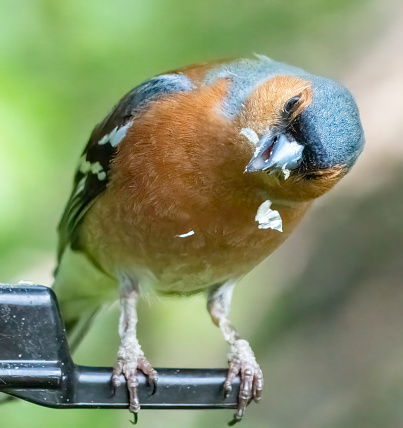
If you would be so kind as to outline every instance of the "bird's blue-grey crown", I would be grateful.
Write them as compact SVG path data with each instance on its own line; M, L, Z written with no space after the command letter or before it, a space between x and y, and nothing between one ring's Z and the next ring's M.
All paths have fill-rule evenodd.
M307 170L312 171L340 166L346 168L351 168L362 151L364 144L364 135L359 115L358 108L352 95L345 87L329 79L313 75L299 68L280 63L261 55L257 55L256 59L244 59L225 64L209 72L205 79L205 83L211 83L220 78L229 78L230 84L227 96L223 104L223 111L226 116L232 119L241 111L244 102L254 89L276 76L292 76L302 78L310 82L312 86L312 103L301 113L293 127L295 141L304 147L300 154L299 162L295 162L295 151L291 153L295 146L289 151L288 159L294 156L290 169L302 164ZM249 166L251 171L264 168L254 168ZM275 167L281 166L278 162Z
M358 108L352 95L345 87L329 79L316 76L309 76L308 80L312 83L313 88L312 97L312 102L301 114L298 122L300 143L305 146L304 153L305 160L310 165L319 169L331 168L338 165L351 168L357 159L364 146L364 135L359 115Z

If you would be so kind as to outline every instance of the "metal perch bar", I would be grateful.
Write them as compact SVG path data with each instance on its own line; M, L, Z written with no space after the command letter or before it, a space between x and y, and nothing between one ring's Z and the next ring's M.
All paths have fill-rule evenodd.
M18 285L0 284L0 391L43 406L58 408L128 408L128 393L123 377L121 386L113 392L110 382L112 368L79 366L73 362L68 346L63 323L59 313L56 296L50 288L38 285ZM145 377L140 374L139 397L142 409L195 409L236 408L240 382L239 378L234 382L232 392L224 399L223 384L227 373L227 369L188 369L160 368L158 386L154 395Z

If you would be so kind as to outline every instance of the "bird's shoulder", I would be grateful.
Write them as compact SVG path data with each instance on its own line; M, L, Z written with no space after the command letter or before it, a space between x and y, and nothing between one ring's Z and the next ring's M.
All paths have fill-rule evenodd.
M127 93L115 106L107 116L95 127L81 156L74 178L73 190L68 201L58 227L59 237L58 260L60 261L62 254L69 245L74 249L80 249L80 226L83 219L95 201L104 191L108 187L110 164L117 152L119 145L126 135L127 131L133 125L133 119L140 115L152 103L167 95L192 90L195 86L185 74L172 72L157 76L140 84Z

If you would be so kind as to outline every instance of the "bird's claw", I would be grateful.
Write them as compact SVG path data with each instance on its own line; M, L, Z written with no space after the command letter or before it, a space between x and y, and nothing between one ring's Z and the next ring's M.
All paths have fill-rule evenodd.
M137 414L140 409L140 404L138 396L138 388L139 382L137 373L139 369L147 376L148 382L152 389L152 393L151 395L155 393L158 379L158 374L143 355L133 358L124 358L119 356L113 370L111 381L113 390L121 385L121 381L120 376L123 375L125 377L127 386L129 393L129 411L135 415L133 424L137 424Z
M237 416L239 415L235 414L233 419L229 422L228 421L228 426L233 426L237 423L241 421L242 417L243 416L239 417Z
M133 413L133 421L130 420L129 422L134 425L136 425L138 421L138 413Z
M263 385L263 374L256 360L253 352L249 344L246 340L239 339L231 346L231 350L229 356L229 365L230 365L227 377L224 383L224 389L226 397L232 389L232 383L236 376L240 375L241 379L240 391L239 391L237 412L234 416L234 419L228 424L231 426L240 421L244 415L246 407L252 399L256 402L260 401L262 395Z

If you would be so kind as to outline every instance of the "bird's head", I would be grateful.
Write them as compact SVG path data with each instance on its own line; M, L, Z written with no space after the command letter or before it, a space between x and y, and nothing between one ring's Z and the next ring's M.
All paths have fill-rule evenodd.
M227 77L230 81L228 95L224 105L224 113L237 122L240 142L250 146L251 150L245 166L245 174L259 176L272 188L278 187L279 197L287 197L299 199L312 199L324 193L349 171L362 151L364 143L364 136L357 106L351 94L346 88L332 80L308 74L302 70L272 61L264 56L257 59L228 65L220 71L219 77Z

